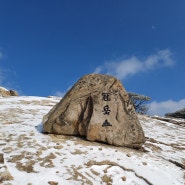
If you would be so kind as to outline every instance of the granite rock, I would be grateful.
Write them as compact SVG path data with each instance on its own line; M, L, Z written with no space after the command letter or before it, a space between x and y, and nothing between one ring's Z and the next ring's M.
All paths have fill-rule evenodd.
M69 90L61 101L52 108L48 114L43 117L43 129L45 133L59 134L70 135L77 135L86 136L87 140L92 141L98 141L107 143L112 145L121 146L125 146L135 148L140 148L145 141L145 136L136 114L133 106L130 101L129 97L121 82L114 77L113 76L97 74L91 74L83 77L76 82L73 87Z

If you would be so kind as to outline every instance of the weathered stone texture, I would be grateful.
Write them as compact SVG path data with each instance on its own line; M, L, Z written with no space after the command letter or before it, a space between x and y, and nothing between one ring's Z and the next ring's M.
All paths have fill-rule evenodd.
M0 87L0 96L5 97L14 96L18 96L18 93L16 91L12 90L8 90L2 87Z
M88 140L93 141L99 141L108 143L113 145L120 146L125 146L137 148L140 148L145 141L144 133L136 115L135 111L123 86L120 81L113 77L108 75L92 74L83 77L76 83L58 104L54 106L48 114L44 116L43 121L43 126L44 132L49 133L71 135L79 135L86 136Z

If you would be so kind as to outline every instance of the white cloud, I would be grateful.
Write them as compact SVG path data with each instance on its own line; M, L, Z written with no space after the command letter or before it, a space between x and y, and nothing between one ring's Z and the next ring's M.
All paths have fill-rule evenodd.
M58 97L63 97L64 96L66 92L57 91L57 93L56 91L54 95Z
M56 91L54 95L54 96L63 97L64 97L64 96L72 87L73 86L69 86L66 90L67 91Z
M101 66L99 66L95 69L94 73L105 73L116 76L118 78L121 80L122 80L129 76L132 76L138 73L142 72L146 72L150 70L154 70L158 68L171 66L175 63L173 59L172 58L172 52L168 49L164 49L166 50L160 50L156 53L148 56L144 59L142 60L135 56L129 57L131 58L124 59L120 61L107 62Z
M150 103L149 105L150 109L149 107L149 112L147 112L151 115L156 115L163 116L167 113L169 113L174 112L183 108L185 108L185 99L184 99L177 101L169 100L160 102L156 102L156 101Z
M98 74L99 73L103 70L102 67L97 67L94 72L94 73Z

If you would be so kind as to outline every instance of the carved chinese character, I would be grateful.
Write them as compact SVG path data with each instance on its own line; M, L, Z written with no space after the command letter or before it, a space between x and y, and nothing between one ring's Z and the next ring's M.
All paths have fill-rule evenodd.
M107 118L102 125L102 127L112 126L107 120Z
M107 114L108 116L111 111L112 110L110 110L108 105L107 105L103 107L103 111L102 111L105 116Z
M109 93L102 93L103 99L105 101L110 101L111 100L109 96Z

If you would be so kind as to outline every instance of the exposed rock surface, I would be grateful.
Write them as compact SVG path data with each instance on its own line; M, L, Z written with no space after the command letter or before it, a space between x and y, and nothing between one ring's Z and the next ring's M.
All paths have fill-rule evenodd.
M144 133L141 126L139 122L133 106L130 102L128 95L120 81L113 77L112 76L96 74L91 74L83 77L75 84L59 103L54 106L51 110L43 119L43 126L44 132L48 133L70 135L79 135L86 136L88 140L93 141L99 141L108 143L113 145L120 146L125 146L137 148L140 148L145 141Z
M179 110L173 113L169 113L164 116L168 117L181 118L185 119L185 108L180 110Z
M18 96L18 93L16 91L12 90L7 90L6 88L2 87L0 87L0 96L5 97L14 96Z
M168 117L153 116L151 117L158 120L164 121L175 124L181 126L185 127L185 119L180 118Z

